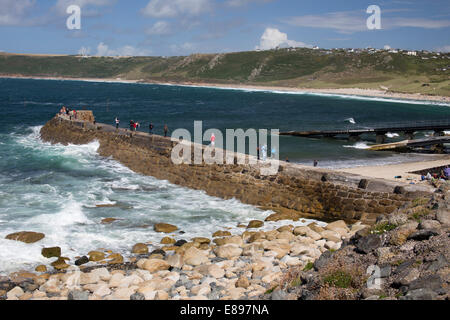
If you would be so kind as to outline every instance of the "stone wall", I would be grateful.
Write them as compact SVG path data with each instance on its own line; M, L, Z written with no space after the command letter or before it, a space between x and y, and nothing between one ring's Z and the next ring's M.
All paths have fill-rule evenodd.
M391 213L404 204L416 198L430 195L429 190L424 187L401 184L379 179L375 179L329 170L306 167L281 161L278 174L271 176L260 175L261 162L255 165L246 164L218 165L201 164L203 165L172 164L171 157L172 148L180 141L138 132L132 135L126 129L118 132L112 126L81 121L72 121L56 116L41 129L41 139L54 143L72 144L83 144L96 140L101 144L98 151L101 156L110 156L136 172L162 179L181 186L204 191L209 195L226 199L235 198L245 203L277 212L266 219L275 220L287 218L296 220L302 217L307 217L329 221L343 219L349 222L360 220L366 223L373 223L378 214ZM235 154L235 158L243 155Z

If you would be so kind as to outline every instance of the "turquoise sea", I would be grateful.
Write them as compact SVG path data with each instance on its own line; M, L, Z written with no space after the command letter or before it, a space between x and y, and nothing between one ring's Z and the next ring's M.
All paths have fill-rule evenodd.
M170 131L181 127L192 131L194 120L203 120L203 129L216 128L221 130L243 128L292 130L333 129L401 121L450 119L450 105L418 102L387 101L382 99L283 93L252 90L238 90L140 84L13 79L0 79L0 274L22 269L31 270L38 264L49 264L50 260L40 256L41 247L60 246L64 255L72 258L98 248L107 248L127 255L135 242L152 242L156 247L163 236L154 232L152 226L156 221L176 224L185 233L175 233L175 238L188 240L196 235L210 237L213 232L225 227L234 232L238 231L237 224L264 218L271 213L233 200L224 200L210 197L200 191L185 189L157 179L136 174L114 160L99 157L96 153L98 142L77 146L51 145L40 140L39 129L64 105L72 108L93 110L98 122L113 124L116 115L124 128L131 119L141 122L141 130L145 131L150 121L155 125L154 133L162 133L164 124L168 124ZM357 143L331 139L306 139L291 137L280 137L280 158L309 165L316 159L320 166L334 168L413 161L430 158L426 155L369 152L363 148L373 142L369 136ZM46 233L46 237L38 243L28 244L3 239L8 233L27 230ZM120 218L111 225L100 225L101 218ZM392 136L388 140L399 140L403 137ZM115 206L98 208L102 204L110 204ZM264 226L270 229L275 223Z

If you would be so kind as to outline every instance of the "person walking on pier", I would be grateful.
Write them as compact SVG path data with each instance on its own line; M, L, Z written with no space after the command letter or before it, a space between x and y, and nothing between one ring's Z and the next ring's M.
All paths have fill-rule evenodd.
M166 123L164 126L164 137L167 137L168 131L168 127Z
M261 147L262 157L262 161L264 161L265 162L267 158L267 147L268 146L264 145Z
M117 131L119 128L120 120L116 117L115 119L116 129Z
M152 123L150 123L149 126L149 134L152 135L153 133L153 129L154 127Z

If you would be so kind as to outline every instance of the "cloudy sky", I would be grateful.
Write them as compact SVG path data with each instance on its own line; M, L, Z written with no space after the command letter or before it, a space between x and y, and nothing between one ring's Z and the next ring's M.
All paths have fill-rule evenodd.
M268 49L278 46L318 46L324 48L370 47L381 48L387 45L394 48L450 51L450 0L426 0L369 1L353 0L340 1L332 0L0 0L0 52L74 54L82 52L94 55L184 55L194 53L208 53ZM66 11L70 5L78 5L81 9L81 30L68 30L66 23L70 15ZM371 4L381 8L381 30L368 30L366 22L370 15L366 11Z

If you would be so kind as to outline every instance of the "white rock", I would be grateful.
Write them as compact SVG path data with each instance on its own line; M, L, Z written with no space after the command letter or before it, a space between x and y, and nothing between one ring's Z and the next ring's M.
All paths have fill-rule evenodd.
M167 261L170 265L171 267L178 268L182 268L183 264L183 257L179 254L174 254L167 257Z
M96 269L92 271L91 270L91 274L96 274L101 280L108 281L111 279L111 275L107 268L98 268L100 269Z
M109 286L112 287L118 287L120 285L121 281L124 277L124 275L120 273L115 273L111 278L109 282Z
M197 266L208 262L209 260L206 253L202 250L200 250L194 247L189 247L185 252L183 258L185 264L188 264L193 266Z
M101 284L103 285L98 286L96 290L92 293L95 295L101 297L103 297L111 294L111 290L109 288L106 284Z
M12 299L21 297L24 293L23 289L21 287L17 286L7 292L7 299L10 300Z
M297 257L284 256L280 261L288 266L294 266L302 264L302 261Z
M80 284L83 285L89 284L93 284L97 283L100 279L99 275L95 273L81 273L80 278Z
M116 300L130 300L130 297L133 293L134 295L135 290L131 288L119 288L113 292L113 299Z
M332 241L327 241L325 244L325 248L333 250L338 250L340 247L342 242L337 243Z
M338 233L334 231L330 230L326 230L324 231L323 231L319 234L325 239L331 241L337 242L341 241L341 235Z
M228 259L239 256L242 254L243 250L238 245L232 244L227 244L216 248L214 251L218 257Z

